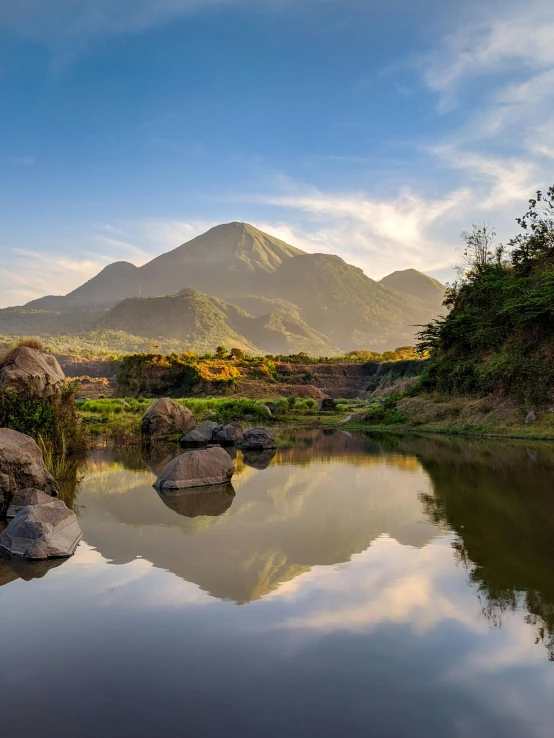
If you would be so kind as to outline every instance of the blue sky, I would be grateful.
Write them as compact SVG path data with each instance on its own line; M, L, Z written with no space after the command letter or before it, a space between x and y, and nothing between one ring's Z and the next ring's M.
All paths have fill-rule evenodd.
M140 264L220 222L244 219L307 250L337 253L376 279L395 269L415 267L445 279L450 276L461 231L475 222L491 222L503 239L514 233L514 220L536 188L552 184L554 155L554 3L544 0L466 3L422 0L70 0L3 0L0 6L0 306L19 304L43 294L64 294L113 261L123 259Z

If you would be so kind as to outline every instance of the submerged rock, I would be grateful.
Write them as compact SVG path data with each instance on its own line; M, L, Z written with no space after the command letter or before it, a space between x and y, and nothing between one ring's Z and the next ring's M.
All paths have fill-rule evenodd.
M224 484L230 481L234 472L234 465L231 459L224 449L219 446L206 449L198 449L188 451L169 462L164 468L154 486L159 491L175 490L220 484Z
M160 497L166 506L178 514L186 517L193 518L201 516L209 516L214 517L222 515L230 508L235 497L235 492L231 484L227 483L175 491L158 492Z
M245 450L243 454L243 460L246 465L258 470L262 470L267 469L276 454L276 449L267 449L263 450Z
M61 394L65 381L65 376L55 356L40 350L21 345L13 351L0 369L0 388L5 391L22 394L30 398L49 398Z
M47 504L53 501L52 496L42 491L35 488L26 488L15 493L9 505L6 515L8 519L13 519L18 512L25 507L40 504ZM58 501L60 505L64 506L64 502Z
M176 433L189 431L194 427L195 423L194 417L189 409L184 407L170 398L159 398L151 403L144 414L142 420L142 434L150 437L157 436L166 436Z
M222 445L229 445L229 446L241 441L243 437L243 432L240 423L236 422L232 422L224 426L219 426L219 428L215 429L213 433L212 440L214 443L218 443Z
M222 428L222 426L213 421L207 420L201 423L180 440L181 447L203 445L210 443L215 432Z
M59 489L58 485L46 468L41 451L35 441L27 435L5 428L0 428L0 508L4 507L0 512L4 512L13 494L22 489L29 488L36 488L52 496L57 496Z
M248 430L244 433L241 441L237 444L238 448L246 450L253 450L276 449L277 445L274 439L265 428L258 427Z
M72 555L81 539L82 535L75 513L67 508L60 500L52 500L48 503L24 507L20 510L7 527L0 535L0 549L11 555L24 557L29 560L42 560L50 558L65 558Z

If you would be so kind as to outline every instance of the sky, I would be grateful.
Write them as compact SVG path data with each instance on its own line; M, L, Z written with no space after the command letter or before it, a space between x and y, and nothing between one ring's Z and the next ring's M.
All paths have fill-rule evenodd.
M377 280L396 269L417 268L445 281L452 278L462 231L488 222L504 242L518 231L514 221L536 190L554 184L554 4L549 0L465 0L176 0L0 0L0 306L21 304L45 294L66 294L112 261L125 260L140 265L219 223L245 220L310 252L336 253Z

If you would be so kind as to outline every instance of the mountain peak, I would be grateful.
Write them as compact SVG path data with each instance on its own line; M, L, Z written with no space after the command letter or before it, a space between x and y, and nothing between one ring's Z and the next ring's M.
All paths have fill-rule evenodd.
M396 271L383 278L380 283L385 286L415 297L429 304L441 305L444 298L445 287L437 280L413 268L408 269Z

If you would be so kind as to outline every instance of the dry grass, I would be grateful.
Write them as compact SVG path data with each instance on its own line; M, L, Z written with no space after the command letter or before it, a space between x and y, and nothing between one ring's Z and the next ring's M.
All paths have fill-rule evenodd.
M44 346L38 339L34 338L23 338L14 345L4 352L0 352L0 366L6 363L13 355L16 349L20 347L28 347L40 351L44 351Z

